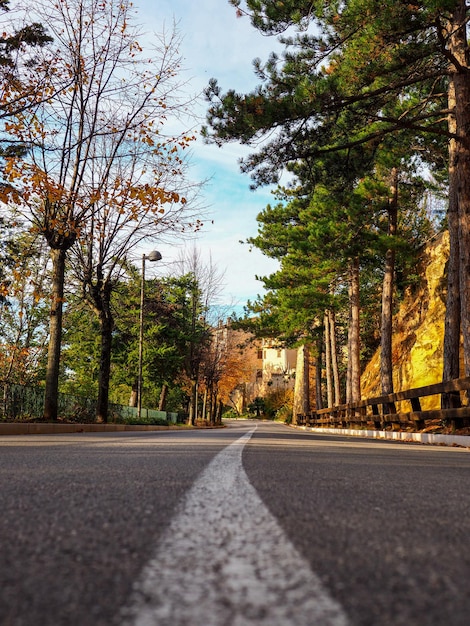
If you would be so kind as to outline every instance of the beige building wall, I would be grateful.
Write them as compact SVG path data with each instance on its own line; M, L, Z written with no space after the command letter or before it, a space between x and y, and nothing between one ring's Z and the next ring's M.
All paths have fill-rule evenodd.
M245 363L244 369L245 373L244 377L238 381L230 395L230 401L234 408L240 413L244 412L247 406L257 397L263 397L274 390L283 389L287 390L295 388L295 374L297 355L297 350L280 348L266 340L260 341L253 341L252 335L244 331L232 329L230 321L225 324L220 324L215 331L216 340L220 346L241 349Z

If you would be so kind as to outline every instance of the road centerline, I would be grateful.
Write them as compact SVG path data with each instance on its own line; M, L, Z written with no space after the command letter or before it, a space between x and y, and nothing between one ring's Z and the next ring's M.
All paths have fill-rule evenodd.
M243 448L255 432L256 426L220 452L200 475L182 502L176 515L159 542L153 555L136 581L131 599L121 614L121 624L136 626L247 626L251 624L275 626L310 626L315 623L324 626L345 626L347 622L343 609L328 593L303 557L298 552L259 497L243 469L242 460Z

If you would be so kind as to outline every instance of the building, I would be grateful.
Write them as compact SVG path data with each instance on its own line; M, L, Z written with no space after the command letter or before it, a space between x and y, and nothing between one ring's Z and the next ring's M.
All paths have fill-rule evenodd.
M249 404L257 397L263 397L276 390L285 390L294 389L295 379L295 372L297 353L297 349L286 349L278 346L271 340L255 340L251 334L241 330L233 329L229 318L226 324L220 323L214 333L215 341L219 349L233 354L238 352L240 363L235 367L236 359L232 359L231 371L224 372L225 381L231 379L230 383L231 387L228 396L229 403L240 413L244 412Z

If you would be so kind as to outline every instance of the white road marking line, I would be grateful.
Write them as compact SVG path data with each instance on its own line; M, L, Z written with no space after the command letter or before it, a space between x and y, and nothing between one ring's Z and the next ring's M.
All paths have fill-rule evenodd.
M282 626L346 626L347 620L341 606L331 598L304 558L297 551L251 485L242 466L242 451L256 427L219 453L206 468L186 496L179 511L162 538L153 557L144 568L129 604L123 611L123 624L138 626L247 626L251 625Z

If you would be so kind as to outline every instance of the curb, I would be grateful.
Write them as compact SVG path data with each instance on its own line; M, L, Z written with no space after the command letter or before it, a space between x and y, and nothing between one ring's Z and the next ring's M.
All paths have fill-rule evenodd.
M83 433L87 432L92 433L107 433L137 431L155 431L184 430L208 428L214 428L209 426L203 427L199 426L193 427L186 425L179 426L175 425L163 426L165 425L139 425L117 424L64 424L42 423L29 423L25 424L17 423L0 424L0 436L15 435L54 434Z
M297 428L310 432L333 435L335 434L359 437L408 442L436 445L470 448L470 436L460 435L448 435L428 433L420 433L396 431L382 431L372 430L325 428L318 428L302 426L298 426Z

